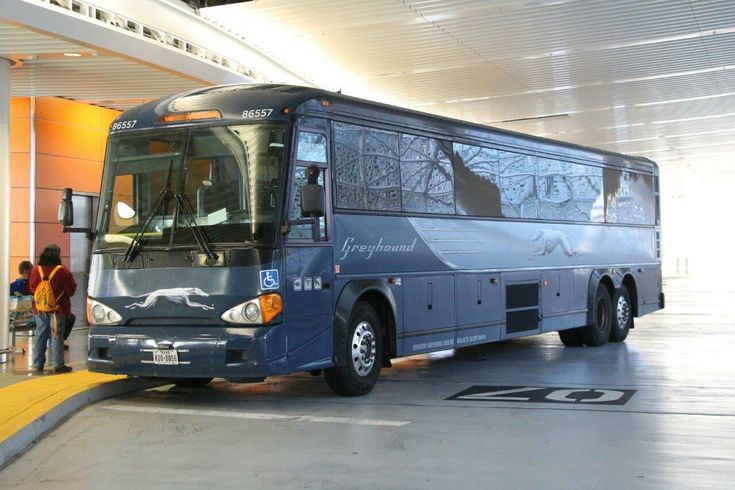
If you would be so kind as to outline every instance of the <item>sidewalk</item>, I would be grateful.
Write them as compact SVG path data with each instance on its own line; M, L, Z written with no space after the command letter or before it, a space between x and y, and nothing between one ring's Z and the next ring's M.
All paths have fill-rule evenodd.
M87 327L74 329L67 342L70 347L65 353L65 363L74 369L71 373L54 375L51 366L47 364L45 373L32 372L33 337L17 337L15 346L24 348L26 354L12 354L8 362L0 365L0 468L22 454L25 449L49 432L71 415L85 406L108 397L161 385L163 381L154 382L86 371L87 343Z
M16 339L16 347L24 348L25 354L10 354L7 362L0 365L0 387L6 386L40 376L52 376L52 368L50 364L50 350L47 354L47 365L44 373L32 373L32 357L34 337L21 336L24 332L20 332ZM88 327L77 327L72 332L66 343L71 347L65 353L65 363L75 370L86 369Z

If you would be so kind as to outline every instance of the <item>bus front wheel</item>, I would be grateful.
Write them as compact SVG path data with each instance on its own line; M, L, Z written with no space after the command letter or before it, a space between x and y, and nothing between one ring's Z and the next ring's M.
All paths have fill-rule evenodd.
M365 301L359 301L355 306L351 315L345 345L341 348L345 349L345 365L331 368L324 370L325 379L330 388L336 393L342 396L358 396L370 393L377 381L381 367L382 353L382 338L379 317L372 305Z

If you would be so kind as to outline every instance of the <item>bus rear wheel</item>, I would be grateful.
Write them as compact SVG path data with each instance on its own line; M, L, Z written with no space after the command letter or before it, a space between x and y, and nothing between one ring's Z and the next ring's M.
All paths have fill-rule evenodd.
M336 393L342 396L358 396L370 393L377 381L381 367L382 353L382 340L380 320L375 310L368 302L359 301L355 306L351 315L345 345L341 348L345 349L345 365L331 368L324 370L325 379L330 388Z
M571 329L563 330L558 332L560 338L563 344L568 347L578 347L583 345L582 339L581 339L577 328L573 328Z
M612 302L609 291L603 284L599 284L597 290L595 298L595 317L593 323L579 330L581 339L586 346L601 346L607 344L610 335L613 319L613 313Z
M625 285L621 285L614 297L613 304L614 312L612 320L612 326L609 340L612 342L621 342L625 340L633 324L633 319L630 295Z

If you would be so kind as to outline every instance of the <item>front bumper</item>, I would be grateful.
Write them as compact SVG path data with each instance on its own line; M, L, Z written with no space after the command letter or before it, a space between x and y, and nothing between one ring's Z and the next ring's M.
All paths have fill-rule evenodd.
M286 331L284 324L270 327L185 326L91 326L89 334L88 367L90 371L106 373L148 377L183 378L225 377L230 378L255 378L288 373ZM178 351L179 365L161 365L153 363L153 350L164 345L169 345Z

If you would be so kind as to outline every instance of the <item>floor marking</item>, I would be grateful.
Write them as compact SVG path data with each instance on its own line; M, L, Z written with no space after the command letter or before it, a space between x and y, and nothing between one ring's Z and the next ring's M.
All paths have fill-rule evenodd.
M105 409L130 412L163 414L223 417L256 420L282 420L304 422L331 423L354 425L397 427L406 426L411 421L403 421L372 419L362 419L342 417L304 415L286 415L270 413L244 412L174 408L138 406L116 404L101 407Z
M491 401L546 403L584 404L593 405L625 405L637 391L633 389L614 389L592 388L529 387L515 386L473 386L445 399L446 400Z

